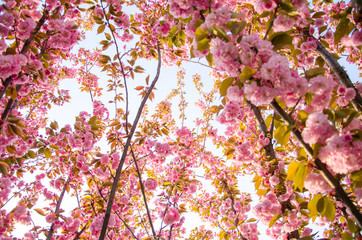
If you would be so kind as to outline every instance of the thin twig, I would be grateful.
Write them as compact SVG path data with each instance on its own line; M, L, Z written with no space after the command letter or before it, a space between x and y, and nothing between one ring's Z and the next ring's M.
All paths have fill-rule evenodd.
M133 232L126 222L124 221L118 213L119 212L115 212L118 217L122 222L125 226L131 233L136 240L138 240L138 239Z
M30 219L33 225L34 229L35 232L38 240L39 240L39 236L37 230L37 229L33 220L30 215Z
M136 157L132 148L131 149L131 153L134 160L134 162L139 179L139 181L144 202L147 213L147 214L151 228L154 238L156 238L156 232L155 232L151 216L148 206L147 200L144 187L142 180L142 178L138 165L136 158Z
M273 25L274 21L275 20L277 11L278 11L279 6L278 4L273 14L272 19L269 26L268 27L268 28L265 35L263 39L266 40L267 37Z
M69 177L65 184L57 202L57 204L54 213L56 214L56 218L60 217L58 212L60 208L65 192L68 185L70 181L70 177ZM47 235L47 240L51 240L54 232L54 223L52 223Z
M161 65L161 54L159 46L157 44L158 63L156 75L149 88L139 107L137 114L126 142L125 147L122 154L119 165L117 169L115 178L112 187L109 199L107 205L107 207L100 236L98 240L104 240L105 238L109 220L114 200L120 176L121 176L122 170L128 151L129 146L131 145L131 141L136 129L138 123L143 111L143 109L148 99L158 80L160 75Z
M76 236L75 236L73 240L78 240L81 235L85 230L88 223L88 221L83 227L81 230L81 231L78 232Z

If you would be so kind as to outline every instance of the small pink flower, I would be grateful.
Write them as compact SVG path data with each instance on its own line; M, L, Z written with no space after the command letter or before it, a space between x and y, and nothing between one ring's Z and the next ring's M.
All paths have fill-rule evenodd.
M358 46L362 45L362 31L355 31L353 34L351 39L354 46Z
M144 184L144 185L146 189L146 190L151 191L155 190L157 188L158 184L159 183L155 180L150 178L146 180Z
M321 28L320 27L324 26L324 20L321 18L317 18L317 20L316 18L314 23L317 28Z
M345 93L346 92L346 88L342 86L340 87L339 87L337 91L339 95L340 93L341 95Z
M109 163L109 159L110 160L108 155L105 155L101 157L100 161L102 165L107 165Z
M55 218L54 214L53 213L49 213L46 217L46 221L49 223L54 223L56 219Z
M178 222L180 219L180 215L177 209L173 207L171 207L167 212L164 218L164 222L167 226L168 225Z
M24 216L25 216L26 212L26 207L24 206L18 206L14 212L14 215L15 219L19 219L18 220Z
M194 183L192 183L189 187L189 192L191 193L195 193L197 190L197 185Z
M274 175L269 179L269 180L272 185L275 186L278 184L279 184L280 181L278 177Z
M351 100L356 96L356 92L354 88L347 88L345 94L345 98L350 101Z

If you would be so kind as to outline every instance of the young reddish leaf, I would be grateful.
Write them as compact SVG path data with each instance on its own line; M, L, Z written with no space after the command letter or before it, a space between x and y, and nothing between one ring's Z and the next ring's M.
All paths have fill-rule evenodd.
M35 211L39 214L43 216L45 216L46 215L42 209L34 209L34 211Z

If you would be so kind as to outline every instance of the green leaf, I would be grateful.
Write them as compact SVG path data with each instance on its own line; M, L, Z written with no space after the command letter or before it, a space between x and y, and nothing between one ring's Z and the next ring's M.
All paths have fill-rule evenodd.
M301 163L299 162L293 161L295 162L291 162L288 167L287 178L287 180L293 180L294 177L296 172L299 167Z
M206 58L209 64L209 66L212 66L213 64L213 54L209 52L206 56Z
M350 176L352 183L352 185L355 187L362 187L362 168L361 170L355 171L351 173L351 178Z
M316 208L317 206L317 210L320 214L321 213L325 210L325 200L324 202L325 197L322 197L317 203Z
M172 182L166 181L162 184L165 186L168 186L172 184L170 183Z
M270 40L272 43L274 47L273 49L276 50L282 49L288 46L292 45L293 38L289 33L285 32L278 32L272 35Z
M231 12L231 18L242 18L244 15L240 13L235 12Z
M308 204L308 209L310 213L310 215L311 217L316 216L318 215L317 204L319 201L323 196L321 194L317 194L319 195L314 196Z
M345 35L349 34L349 25L350 21L349 18L346 17L342 19L341 20L338 25L334 34L334 40L335 44L338 44Z
M342 236L342 240L354 240L353 236L348 232L344 232Z
M317 67L318 68L314 68L307 70L305 74L306 74L306 78L309 79L315 77L319 75L324 75L326 70L327 69L323 68Z
M299 191L303 191L305 179L310 170L310 168L305 164L301 164L298 169L293 179L295 188L301 190Z
M301 146L298 150L297 157L298 160L303 160L307 159L307 156L304 148L302 147Z
M256 71L248 66L245 66L243 69L241 74L239 75L241 82L244 82L252 77L256 72Z
M312 93L308 92L305 94L305 101L307 105L310 105L313 98L313 97Z
M56 150L59 150L59 147L56 145L50 145L48 146Z
M240 34L245 27L246 25L246 21L239 21L241 22L232 21L227 24L228 29L230 30L233 35L237 35Z
M99 26L97 30L97 34L98 34L102 33L105 29L105 24L103 24Z
M204 39L208 37L209 35L208 31L204 28L202 27L198 27L195 32L195 38L198 43L199 41Z
M319 155L320 148L324 146L322 143L318 143L317 141L317 143L313 145L313 158L318 158L318 153Z
M220 92L220 96L226 96L227 90L232 84L234 79L235 78L229 77L227 78L221 82L219 90Z
M271 228L276 222L280 217L281 215L280 214L276 214L276 215L272 217L269 223L269 228Z
M325 25L326 26L321 26L323 27L319 28L319 32L318 30L319 34L320 34L327 30L329 26Z
M283 10L289 13L290 12L296 11L296 9L293 4L292 4L288 2L283 1L279 3L282 10Z
M324 59L320 56L319 55L316 59L315 64L319 66L321 68L323 68L325 64L325 63Z
M347 117L349 112L347 111L349 110L335 110L334 113L335 111L336 120L345 118L346 117Z
M45 216L46 215L42 209L34 209L34 211L35 211L39 214L43 216Z
M335 207L333 203L332 202L329 197L324 197L323 199L324 205L324 209L322 213L322 216L328 217L326 218L332 222L334 222L335 218Z
M96 119L97 121L97 116L93 116L89 119L88 124L90 125L94 123L95 123Z
M226 32L222 29L218 27L212 27L211 30L212 34L227 42L231 41L230 40L230 39Z
M47 159L49 159L51 156L51 150L48 148L47 147L44 151L44 154Z
M29 150L28 151L28 156L31 158L35 158L36 156L34 152L35 151Z
M55 121L53 121L50 125L51 128L55 130L59 129L58 128L58 123Z
M315 239L311 236L305 236L305 237L298 239L301 240L313 240Z
M204 39L203 39L197 42L197 50L202 52L208 49L209 48L209 44L210 40L206 38Z
M355 224L353 220L348 220L348 222L347 226L349 230L353 233L356 233L358 229Z
M280 145L283 146L287 144L289 140L290 136L290 128L289 130L288 126L282 125L278 127L277 126L275 133L275 138Z
M229 149L225 152L225 154L227 157L227 159L232 159L230 158L234 157L235 149L233 148Z
M5 162L4 161L0 161L0 166L4 167L6 170L9 169L9 165Z
M322 10L321 12L317 12L312 15L312 18L320 18L327 13L323 12Z
M350 115L346 122L343 122L343 128L347 127L353 120L355 118L360 115L360 113L356 111L353 111Z

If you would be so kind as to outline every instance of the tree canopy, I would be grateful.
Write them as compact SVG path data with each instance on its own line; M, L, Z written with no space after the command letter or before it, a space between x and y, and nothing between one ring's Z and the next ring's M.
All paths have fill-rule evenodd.
M361 239L362 221L361 211L362 203L362 86L357 79L351 79L338 60L344 58L362 71L362 5L360 0L350 2L325 0L169 0L2 0L0 8L0 173L0 227L1 239L224 239L259 239L259 230L263 225L269 237L275 239ZM81 111L72 123L61 125L48 119L49 109L66 104L73 96L60 85L67 79L76 79L79 90L89 95L92 111ZM158 101L157 83L163 70L173 66L180 68L176 74L167 78L178 86L163 99ZM197 93L198 116L191 125L184 120L189 117L185 109L195 101L188 98L185 82L192 83ZM244 175L252 176L258 201L245 191L242 181ZM198 73L186 78L190 66L211 71L207 81ZM22 225L29 225L23 236L18 236ZM198 216L197 223L187 224L193 221L191 213ZM101 40L88 45L96 34ZM147 108L151 100L156 107L152 111ZM66 197L73 199L74 206L70 206ZM143 60L154 61L154 66Z

